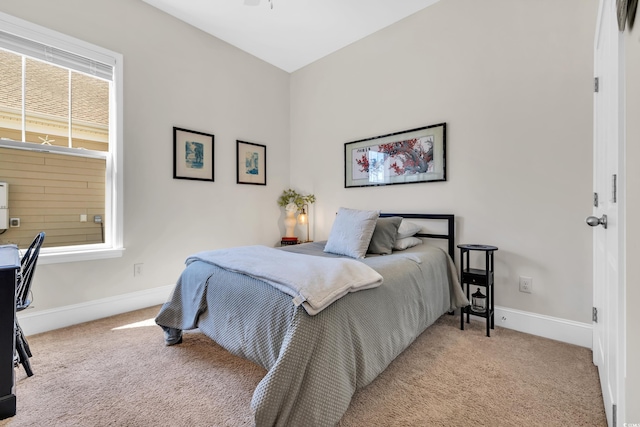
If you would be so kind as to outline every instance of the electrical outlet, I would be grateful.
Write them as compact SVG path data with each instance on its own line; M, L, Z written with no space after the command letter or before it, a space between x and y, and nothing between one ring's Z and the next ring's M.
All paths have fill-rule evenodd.
M134 276L141 276L143 273L143 264L141 263L137 263L139 264L134 264Z
M20 227L20 218L10 218L10 227L12 228L16 227Z
M87 222L87 215L85 214L80 214L80 222Z
M519 281L519 288L520 292L528 293L532 293L532 279L533 278L529 277L520 276Z

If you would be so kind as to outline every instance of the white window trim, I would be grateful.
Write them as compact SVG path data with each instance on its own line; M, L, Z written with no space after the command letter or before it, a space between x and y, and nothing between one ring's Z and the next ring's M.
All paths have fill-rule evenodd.
M105 188L112 196L106 198L105 212L106 220L110 221L111 227L109 239L104 239L111 244L73 246L49 248L42 248L38 263L46 264L92 260L121 257L125 249L123 245L123 221L124 217L123 200L123 137L124 133L123 126L124 115L123 110L123 56L117 53L12 16L0 11L0 28L4 31L86 57L104 63L113 65L113 86L109 128L110 140L110 149L113 154L107 161L107 168Z

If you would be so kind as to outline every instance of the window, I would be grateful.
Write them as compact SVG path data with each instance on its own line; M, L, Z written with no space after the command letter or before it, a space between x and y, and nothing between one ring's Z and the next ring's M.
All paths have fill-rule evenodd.
M8 184L8 211L9 225L0 224L0 244L14 243L25 249L39 231L45 231L46 236L41 255L43 263L114 257L122 254L122 59L121 55L7 15L0 12L0 181Z

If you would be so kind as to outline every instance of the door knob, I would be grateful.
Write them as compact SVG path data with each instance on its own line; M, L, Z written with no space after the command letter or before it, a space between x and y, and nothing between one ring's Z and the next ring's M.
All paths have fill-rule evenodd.
M607 226L607 217L604 213L601 218L597 218L596 216L590 216L586 218L586 222L589 226L594 227L600 225L602 225L606 230Z

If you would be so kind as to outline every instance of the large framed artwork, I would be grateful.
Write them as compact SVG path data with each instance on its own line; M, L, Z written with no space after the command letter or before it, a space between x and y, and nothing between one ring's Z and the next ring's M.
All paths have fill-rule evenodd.
M446 181L446 123L432 125L361 140L345 143L345 188L442 181Z
M252 143L236 140L237 177L237 183L240 184L266 185L267 174L266 173L266 145Z
M173 132L174 143L173 150L174 155L173 176L174 179L183 179L209 181L214 181L214 135L180 128L174 127Z

